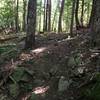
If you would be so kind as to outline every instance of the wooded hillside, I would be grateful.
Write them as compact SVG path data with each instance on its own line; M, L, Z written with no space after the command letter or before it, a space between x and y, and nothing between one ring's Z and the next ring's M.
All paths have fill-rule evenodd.
M100 100L100 0L0 0L0 100Z

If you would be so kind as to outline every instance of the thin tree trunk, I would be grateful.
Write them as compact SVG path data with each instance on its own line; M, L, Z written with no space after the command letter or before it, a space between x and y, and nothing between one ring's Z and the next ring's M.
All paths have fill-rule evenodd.
M68 14L67 12L66 22L66 31L67 33L70 26L69 23L69 18ZM66 10L67 10L68 13L69 8L68 10L68 5Z
M43 31L46 31L46 0L44 0L44 12L43 25Z
M81 26L83 26L83 22L84 10L84 0L82 0L82 6L81 17Z
M92 5L91 15L90 18L88 27L91 28L91 26L93 22L93 18L94 14L93 16L95 10L95 6L93 5L95 5L95 1L93 0Z
M81 26L79 20L78 16L79 4L79 0L76 0L76 4L75 15L76 27L77 30L79 30L80 26Z
M54 25L56 17L57 12L57 8L56 8L53 19L52 27L52 31L54 31Z
M18 13L19 5L19 0L17 0L16 3L17 3L16 6L16 10L15 21L16 29L16 33L18 33L19 29L19 19L18 21L19 17Z
M26 29L26 11L27 1L25 0L23 0L23 23L22 30L25 31Z
M41 12L40 12L39 21L39 33L41 30ZM40 11L42 10L42 0L40 2Z
M41 15L40 13L39 24L39 33L41 30Z
M47 9L49 9L48 18L48 30L50 33L51 29L51 0L49 0L48 2L49 6L48 4L49 8Z
M70 36L73 36L73 28L74 20L75 8L76 0L73 0L72 9L72 14L71 21L70 32Z
M59 17L58 26L58 32L62 32L62 17L64 9L64 6L65 0L62 0L61 5L60 13Z
M59 6L60 0L58 0L58 1L55 11L53 19L52 27L52 31L54 31L54 26L55 20L57 16L57 11Z
M45 31L49 30L47 28L49 27L47 26L48 24L48 1L46 0L46 11L45 24Z
M12 6L14 17L15 19L16 17L15 13L16 1L15 0L12 1ZM15 24L15 20L13 20L11 24L11 25L14 29L16 25Z
M38 20L39 18L38 23L39 23L38 26L39 24L38 28L40 29L38 29L40 33L41 29L41 19L42 11L41 13L42 7L42 0L38 3L40 3L40 7L39 11L40 9L39 16Z
M87 27L88 27L90 14L90 3L88 1L87 10Z
M37 3L36 1L38 0L29 0L28 4L28 8L27 21L27 34L26 41L25 48L31 48L35 46L35 36L36 22L36 9L37 5L36 7Z
M51 27L51 0L47 0L46 9L46 26L45 27L46 31L49 31L50 33Z

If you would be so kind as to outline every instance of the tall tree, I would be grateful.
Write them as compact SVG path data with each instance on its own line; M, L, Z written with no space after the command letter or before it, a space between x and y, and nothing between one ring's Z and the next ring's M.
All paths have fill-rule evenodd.
M81 9L82 7L81 16L81 26L83 26L83 22L84 10L84 0L82 0L82 5Z
M54 14L54 16L52 20L52 31L55 31L56 27L57 26L54 26L56 18L57 18L57 12L59 7L60 1L61 0L58 0L57 3L56 8Z
M46 3L46 14L45 27L45 31L50 31L51 29L51 0L47 0Z
M25 31L26 27L26 12L27 0L23 0L23 23L22 30Z
M92 10L93 15L92 13L92 18L91 21L92 19L91 26L91 32L92 38L94 45L95 46L99 46L100 48L100 0L93 0L93 10L92 8L93 12Z
M35 46L35 36L36 22L36 12L37 2L36 1L38 0L29 0L28 3L28 7L27 20L27 34L26 41L25 48L33 48L31 47Z
M42 13L42 0L40 2L40 7L39 11L40 9L39 16L39 29L38 29L40 33L41 29L41 25Z
M49 10L48 15L48 31L52 30L51 29L51 0L48 0L48 7L49 5L48 10Z
M93 0L92 3L92 7L91 14L88 27L91 28L91 26L93 22L94 12L95 14L94 10L95 12L95 8L94 4L95 6L95 1Z
M72 9L72 14L71 19L70 32L70 36L73 36L73 27L74 21L75 9L76 0L73 0Z
M75 16L76 26L77 31L81 25L80 24L78 16L79 8L79 0L76 0L76 4L74 5L76 5L75 12Z
M90 11L90 6L91 8L90 3L91 2L87 2L87 28L89 24L89 23Z
M44 10L43 23L43 31L46 31L47 28L46 23L47 22L46 19L46 0L44 0Z
M16 30L16 34L19 30L19 17L18 13L19 5L19 0L17 0L16 3L16 9L15 20Z
M61 5L60 13L59 17L58 28L58 32L61 32L62 31L62 27L61 22L62 24L62 19L64 8L64 6L65 0L62 0Z

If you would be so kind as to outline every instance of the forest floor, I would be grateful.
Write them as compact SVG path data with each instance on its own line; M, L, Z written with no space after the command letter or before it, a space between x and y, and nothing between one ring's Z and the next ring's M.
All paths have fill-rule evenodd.
M0 100L100 100L100 84L99 86L100 80L100 51L98 47L93 48L91 47L90 38L89 34L87 33L80 34L72 38L69 37L68 34L63 34L65 33L59 34L51 33L47 35L43 35L41 34L36 36L36 45L34 49L32 50L21 50L22 48L21 42L16 45L2 46L0 48L0 96ZM17 37L13 42L17 41Z

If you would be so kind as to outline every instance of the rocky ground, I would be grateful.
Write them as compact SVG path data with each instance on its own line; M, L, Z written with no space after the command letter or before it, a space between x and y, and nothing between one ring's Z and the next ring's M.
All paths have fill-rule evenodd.
M99 86L100 80L100 72L99 74L100 68L100 51L98 47L92 48L90 42L90 37L88 33L86 35L85 33L75 36L77 37L71 38L65 34L58 34L52 33L48 35L40 35L36 37L36 46L33 50L29 50L25 51L26 50L21 50L21 52L18 51L19 48L17 47L22 47L21 44L16 46L18 49L14 49L14 52L11 51L8 56L1 56L0 64L0 100L100 100L100 95L99 97L100 89L100 84Z

